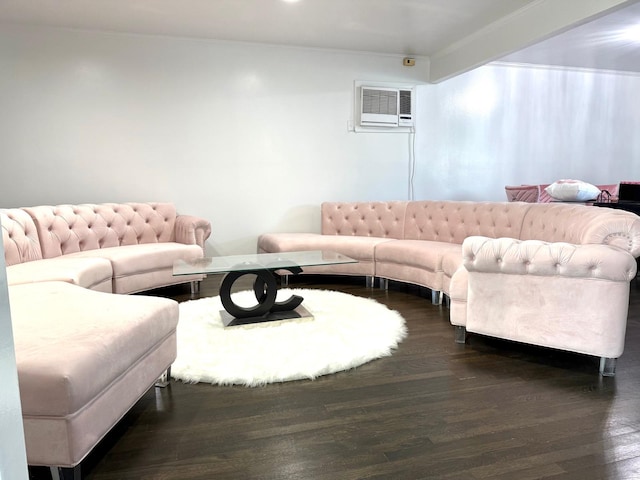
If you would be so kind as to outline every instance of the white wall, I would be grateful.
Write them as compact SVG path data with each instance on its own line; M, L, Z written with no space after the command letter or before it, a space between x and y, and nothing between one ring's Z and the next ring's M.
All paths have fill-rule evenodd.
M442 83L419 87L418 103L416 199L506 200L504 185L548 183L564 178L574 178L597 184L617 183L622 180L640 180L640 75L493 64L485 66Z
M0 377L2 381L2 386L0 390L0 480L24 480L28 479L21 407L18 386L18 382L8 293L4 255L0 255ZM3 249L3 240L0 234L0 249Z
M172 201L181 212L208 217L214 226L208 248L213 255L255 251L257 235L269 231L306 231L319 229L319 203L325 200L407 199L408 192L408 134L354 134L346 128L353 119L353 86L355 80L416 83L428 78L428 60L418 59L416 67L403 67L401 57L186 39L0 26L0 66L6 74L0 75L0 150L1 154L0 203L3 207L45 204L138 201Z
M353 120L353 84L356 79L419 84L428 74L427 60L419 59L417 67L402 67L401 57L186 39L2 26L0 30L0 69L10 74L0 75L0 145L2 172L0 179L0 205L6 207L45 204L116 201L173 201L181 212L204 216L214 224L208 254L227 254L253 251L258 234L269 231L318 231L320 203L325 200L408 199L410 137L406 134L349 133L346 125ZM504 184L549 183L560 178L577 178L594 183L611 183L640 177L640 80L639 76L491 64L439 84L419 87L417 105L415 199L504 200Z

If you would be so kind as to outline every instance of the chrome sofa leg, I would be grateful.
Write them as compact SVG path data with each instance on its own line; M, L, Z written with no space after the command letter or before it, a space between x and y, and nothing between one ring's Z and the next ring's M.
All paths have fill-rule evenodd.
M461 344L465 344L466 342L466 327L462 326L454 326L454 339L455 343Z
M450 308L451 304L451 300L449 296L443 294L443 298L442 302L443 304L446 308Z
M435 290L431 290L432 302L433 305L441 305L442 301L442 292Z
M366 284L366 288L373 288L374 284L374 277L372 276L366 276L365 280Z
M191 296L193 297L196 295L200 293L200 286L201 282L199 281L191 281L190 284Z
M379 288L384 290L388 290L389 282L389 280L385 278L380 278L379 281Z
M166 371L162 374L156 382L155 387L163 388L167 387L170 383L171 379L171 366L169 366Z
M67 468L65 467L56 467L52 466L50 469L52 480L81 480L81 469L79 464L74 467Z
M281 282L281 286L288 286L289 284L289 275L288 275L285 274L280 276Z
M599 374L605 377L610 377L615 376L615 371L617 358L613 358L601 357L600 360Z

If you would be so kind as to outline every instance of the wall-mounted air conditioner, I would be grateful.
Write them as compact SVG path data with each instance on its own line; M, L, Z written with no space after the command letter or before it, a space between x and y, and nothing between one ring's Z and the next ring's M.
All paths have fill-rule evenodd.
M413 87L395 87L362 85L358 87L359 89L359 126L364 127L414 127L413 108Z

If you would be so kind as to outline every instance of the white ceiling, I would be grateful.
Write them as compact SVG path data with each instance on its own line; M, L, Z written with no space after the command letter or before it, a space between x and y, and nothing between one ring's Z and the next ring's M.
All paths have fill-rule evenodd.
M606 68L612 68L610 46L593 41L601 32L633 20L640 22L640 5L637 0L480 0L302 0L296 1L270 0L4 0L0 4L0 23L36 26L49 26L102 31L228 40L430 57L433 65L440 59L444 66L435 69L437 81L495 59L558 32L613 11L608 16L509 56L506 60L524 63L532 62L597 68L602 61ZM637 48L618 52L619 64L625 63L624 69L640 69ZM558 20L546 18L557 11ZM615 12L622 5L626 9ZM588 65L577 64L588 61ZM505 44L497 47L496 42Z
M636 3L560 34L530 47L521 50L505 57L501 60L510 62L538 64L582 68L613 70L640 73L640 39L633 41L625 35L629 28L635 26L640 27L640 3Z

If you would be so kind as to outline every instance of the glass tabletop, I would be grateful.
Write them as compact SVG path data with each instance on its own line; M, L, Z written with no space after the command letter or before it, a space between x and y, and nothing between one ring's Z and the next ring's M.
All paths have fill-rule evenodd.
M329 251L295 251L287 252L253 254L209 257L205 257L192 261L176 260L173 265L173 275L213 274L218 273L226 273L236 271L252 271L266 269L274 269L300 266L298 267L354 263L358 261L338 253Z

